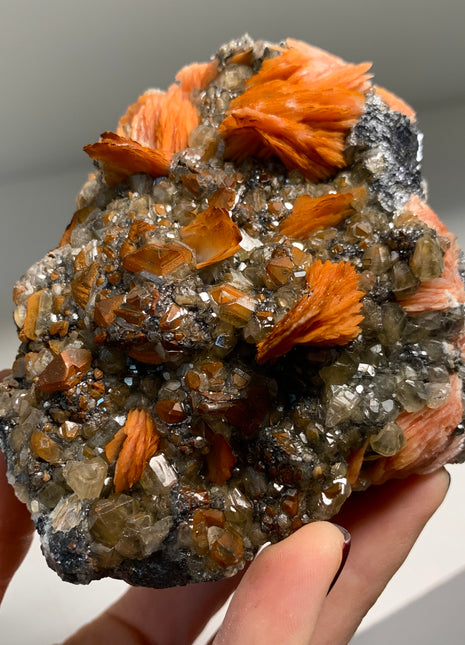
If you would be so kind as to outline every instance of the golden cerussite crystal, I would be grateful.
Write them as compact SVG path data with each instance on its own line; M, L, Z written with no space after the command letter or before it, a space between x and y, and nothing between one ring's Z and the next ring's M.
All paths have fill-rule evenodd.
M224 578L240 570L265 542L281 540L311 520L332 518L353 491L412 473L425 473L465 457L462 395L465 294L456 240L425 202L418 128L412 108L372 82L368 63L353 64L290 38L279 45L244 38L223 46L209 62L185 66L166 92L149 90L130 106L115 129L85 148L96 167L77 198L77 209L57 248L30 269L14 288L15 318L21 344L13 367L0 384L0 444L6 456L10 480L27 503L42 539L47 562L66 580L81 583L109 575L137 585L160 587Z

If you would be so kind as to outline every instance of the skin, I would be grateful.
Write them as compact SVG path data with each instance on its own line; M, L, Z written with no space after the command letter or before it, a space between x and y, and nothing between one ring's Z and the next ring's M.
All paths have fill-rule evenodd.
M352 534L350 553L334 586L328 591L341 566L344 548L344 534L332 523L318 522L305 526L280 543L264 549L244 573L224 581L163 590L132 588L100 616L66 640L64 645L96 645L108 641L115 645L187 645L193 642L211 617L234 591L234 595L223 623L210 645L346 645L369 609L405 559L423 528L445 497L450 479L446 470L442 469L435 473L387 483L351 497L335 520ZM27 552L32 538L33 527L26 509L15 497L12 489L6 482L4 461L0 454L0 599Z

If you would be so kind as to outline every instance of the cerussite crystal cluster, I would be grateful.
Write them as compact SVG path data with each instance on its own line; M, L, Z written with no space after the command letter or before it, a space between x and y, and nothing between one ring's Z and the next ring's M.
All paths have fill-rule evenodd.
M413 111L404 102L370 81L369 64L354 65L293 39L278 46L245 38L222 47L211 62L183 67L167 92L147 91L123 116L115 133L105 132L98 142L85 148L97 167L78 196L77 210L58 247L31 268L14 288L15 318L21 344L12 371L4 377L0 392L0 437L12 484L33 515L48 563L67 581L85 583L107 575L155 588L234 575L264 542L281 540L310 520L331 518L352 492L394 477L431 470L464 457L462 390L465 295L456 240L426 204L420 168L421 140Z

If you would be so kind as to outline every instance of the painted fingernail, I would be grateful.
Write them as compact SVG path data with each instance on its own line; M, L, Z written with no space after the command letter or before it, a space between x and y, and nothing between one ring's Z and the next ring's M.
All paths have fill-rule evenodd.
M347 559L350 550L351 542L351 536L349 532L343 527L337 524L333 524L342 532L344 539L342 550L342 557L340 566L328 590L328 595L332 589L337 581L343 569Z

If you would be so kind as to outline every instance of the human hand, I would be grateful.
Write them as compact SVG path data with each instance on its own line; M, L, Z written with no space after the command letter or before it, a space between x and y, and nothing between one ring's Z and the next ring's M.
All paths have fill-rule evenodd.
M223 624L213 641L214 645L346 645L365 614L376 600L391 577L403 562L425 524L443 500L449 484L449 474L443 469L428 476L414 476L402 481L393 481L352 497L335 520L349 530L352 536L351 552L337 581L328 595L328 590L340 567L343 558L344 534L333 525L324 521L307 525L285 540L264 550L243 574L222 581L162 590L133 588L95 620L67 639L65 645L98 645L109 642L113 645L153 644L162 645L190 645L232 592L237 588ZM0 454L0 599L24 556L31 541L33 527L25 508L16 498L5 480L3 458Z

